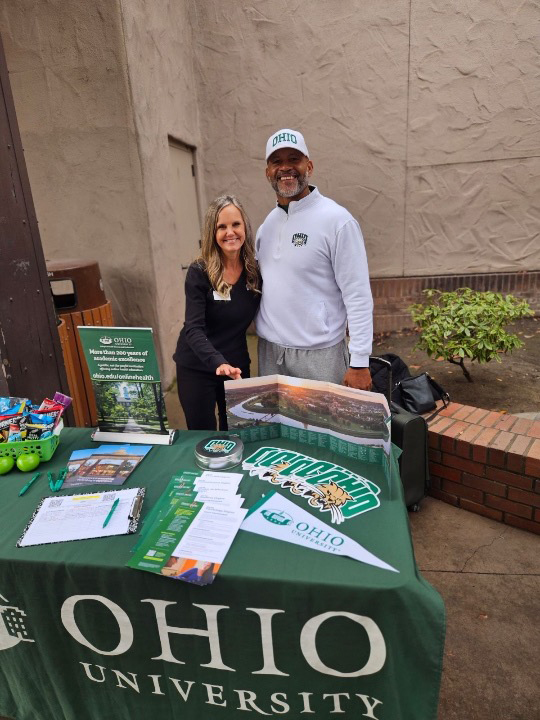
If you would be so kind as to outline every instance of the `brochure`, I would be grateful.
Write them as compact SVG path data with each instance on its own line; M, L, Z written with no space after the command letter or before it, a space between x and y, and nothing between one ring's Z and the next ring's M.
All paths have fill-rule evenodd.
M77 487L92 484L115 485L122 485L151 449L153 446L122 444L124 445L102 445L96 449L87 449L77 450L72 453L68 461L68 472L63 484L63 488Z
M173 478L143 526L140 540L135 546L133 556L127 565L133 568L159 574L174 579L201 585L212 584L248 510L240 508L243 498L236 493L243 473L231 473L206 471L201 473L187 472Z
M173 476L166 489L147 515L142 521L142 526L139 538L131 552L135 552L145 539L148 532L155 524L159 523L172 506L178 503L180 499L189 499L193 500L195 496L194 487L195 478L199 476L200 472L185 472L178 476Z

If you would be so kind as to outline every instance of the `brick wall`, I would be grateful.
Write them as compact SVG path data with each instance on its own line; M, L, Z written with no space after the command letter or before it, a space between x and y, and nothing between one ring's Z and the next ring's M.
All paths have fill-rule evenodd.
M504 294L511 294L528 301L536 314L540 314L540 271L530 272L492 273L465 275L445 275L414 277L372 278L371 285L374 301L374 327L376 332L399 330L412 327L413 323L407 309L409 305L421 301L423 297L422 293L423 289L434 288L443 291L453 291L460 287L469 287L475 290L484 291L490 290Z
M540 534L540 421L534 421L507 414L452 403L429 423L429 451L431 482L430 495L459 507L522 529Z

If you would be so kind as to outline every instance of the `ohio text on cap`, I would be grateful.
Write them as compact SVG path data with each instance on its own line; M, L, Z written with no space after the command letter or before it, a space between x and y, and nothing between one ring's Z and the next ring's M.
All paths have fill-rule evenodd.
M283 129L274 133L268 140L266 146L266 161L273 152L281 148L290 147L298 150L307 157L309 157L309 152L303 136L300 132L290 129Z

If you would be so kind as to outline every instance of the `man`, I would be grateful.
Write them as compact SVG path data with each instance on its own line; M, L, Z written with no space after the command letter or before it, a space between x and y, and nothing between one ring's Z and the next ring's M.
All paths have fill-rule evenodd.
M364 390L370 389L369 357L372 346L372 315L373 307L364 242L359 225L347 210L319 193L316 187L308 185L313 166L302 134L288 128L275 133L269 138L266 148L266 176L277 195L277 207L272 210L258 230L256 242L257 254L263 280L262 300L255 325L259 336L259 375L282 374L304 378L329 381ZM348 323L350 341L348 353L345 337Z

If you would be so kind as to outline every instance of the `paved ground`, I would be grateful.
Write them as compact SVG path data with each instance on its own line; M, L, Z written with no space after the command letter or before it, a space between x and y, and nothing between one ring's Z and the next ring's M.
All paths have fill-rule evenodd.
M409 515L417 562L422 575L442 594L447 610L447 633L441 694L438 720L535 720L540 718L540 537L476 515L431 498L425 498L419 513Z
M516 413L517 416L533 420L539 420L540 418L540 412L528 412L526 413Z

